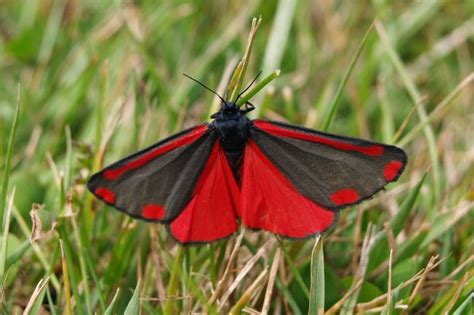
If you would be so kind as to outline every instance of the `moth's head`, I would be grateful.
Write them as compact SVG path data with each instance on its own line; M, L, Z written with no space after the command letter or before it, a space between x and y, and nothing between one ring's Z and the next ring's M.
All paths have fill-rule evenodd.
M237 120L242 116L255 109L255 108L252 104L248 103L247 103L242 107L244 108L239 107L236 103L232 102L223 102L219 111L210 116L212 117L210 118L218 119Z
M238 119L249 112L255 109L254 105L247 101L241 106L237 105L238 101L243 94L253 85L261 73L261 71L244 90L237 95L235 101L227 101L221 96L216 92L199 81L193 78L186 74L182 74L190 79L194 81L217 96L222 101L221 105L221 109L217 112L211 115L211 118L218 119L223 119L234 120Z

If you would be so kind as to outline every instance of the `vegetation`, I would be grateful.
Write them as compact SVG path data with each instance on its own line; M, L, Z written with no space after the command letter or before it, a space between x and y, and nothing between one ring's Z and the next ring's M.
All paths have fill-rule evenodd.
M0 202L0 303L4 313L53 314L256 313L334 313L437 314L472 314L474 281L474 175L473 72L474 2L429 0L412 2L368 1L231 1L152 0L130 1L21 0L0 2L0 173L2 180ZM229 89L232 94L262 69L266 85L251 100L258 107L255 116L281 120L341 134L363 137L403 146L409 157L409 166L400 180L367 202L341 212L336 228L322 238L297 241L281 240L268 233L240 230L234 237L213 244L196 247L179 247L167 234L163 226L136 221L96 201L84 187L89 176L105 165L188 126L207 120L219 105L218 99L181 75L184 71L223 93L234 69L245 52L253 15L263 17L241 75Z

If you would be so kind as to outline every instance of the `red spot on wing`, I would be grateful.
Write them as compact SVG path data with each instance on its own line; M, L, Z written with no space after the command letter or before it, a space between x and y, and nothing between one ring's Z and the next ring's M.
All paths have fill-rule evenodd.
M256 145L253 141L249 141L246 146L244 158L241 193L241 218L244 225L252 228L263 229L286 237L301 238L324 231L330 226L334 219L335 213L320 206L299 193L291 183L273 164Z
M310 134L289 129L282 127L266 121L259 120L255 120L254 123L255 126L264 131L273 135L286 137L309 141L318 143L322 144L341 150L351 151L355 151L369 156L381 156L384 152L384 147L381 145L376 145L362 146L356 145L339 140L332 139L323 135L319 136L314 134Z
M210 242L230 235L237 230L237 220L239 205L239 189L229 166L224 152L221 148L219 142L216 143L198 182L192 199L183 211L170 225L171 232L176 239L182 243L199 242Z
M95 189L95 194L107 203L110 204L114 204L116 199L115 198L115 194L110 190L104 187L97 187L99 188Z
M123 174L129 170L138 168L142 166L163 154L179 147L189 144L193 142L199 138L204 134L208 127L206 125L198 126L189 132L163 145L156 148L134 160L131 161L122 166L115 168L105 170L103 174L106 179L110 180L114 180L118 178Z
M335 205L341 205L354 203L358 201L360 197L358 193L355 189L349 188L346 188L338 190L331 195L331 199Z
M384 177L386 181L391 181L398 175L399 171L402 167L403 166L402 162L394 160L392 161L387 163L384 168Z
M165 210L164 207L156 204L148 204L143 207L142 212L143 217L147 218L148 219L158 219L158 220L163 218L165 214Z

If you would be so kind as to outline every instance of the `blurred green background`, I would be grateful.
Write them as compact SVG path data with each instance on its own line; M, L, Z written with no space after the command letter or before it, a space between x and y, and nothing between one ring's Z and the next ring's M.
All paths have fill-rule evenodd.
M3 312L19 314L25 309L32 314L119 314L252 312L301 314L323 308L329 313L380 312L391 313L470 314L473 287L474 115L473 107L474 1L290 1L160 1L0 0L0 170L2 175L0 257L0 299ZM399 181L371 200L341 213L337 228L324 237L324 247L313 250L314 240L293 242L280 240L269 234L246 231L240 244L235 237L211 245L181 248L168 237L163 226L137 222L93 199L83 186L90 174L105 165L184 128L207 120L217 105L212 95L181 75L186 73L223 92L231 71L244 53L253 16L263 16L255 41L246 81L262 70L265 75L279 68L282 74L251 101L258 107L257 116L400 145L408 152L409 166ZM360 46L367 31L367 42Z

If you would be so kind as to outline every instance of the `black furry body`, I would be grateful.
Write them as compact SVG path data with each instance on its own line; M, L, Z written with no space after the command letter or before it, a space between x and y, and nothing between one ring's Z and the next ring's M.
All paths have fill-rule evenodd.
M227 102L220 110L220 111L213 115L214 120L210 123L210 127L215 129L218 135L219 139L227 157L229 164L238 183L240 182L240 171L242 163L244 151L250 132L251 122L246 116L248 109L242 110L234 103Z

